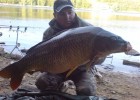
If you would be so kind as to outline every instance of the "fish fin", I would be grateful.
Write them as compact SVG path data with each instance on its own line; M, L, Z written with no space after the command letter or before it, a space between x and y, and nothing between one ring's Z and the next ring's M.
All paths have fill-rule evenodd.
M68 78L77 67L72 68L74 69L70 69L66 75L66 78Z
M0 76L4 78L11 78L11 69L10 65L6 67L0 71Z
M10 85L12 89L13 90L17 89L21 83L22 79L23 79L23 75L16 75L18 74L14 75L11 77Z
M23 73L19 70L17 69L20 69L16 67L18 67L16 63L12 63L14 64L11 64L6 67L0 71L0 77L6 78L10 79L8 78L11 78L10 85L13 90L15 90L20 84L22 80L24 73Z
M92 61L89 61L86 65L86 71L88 71L89 70L91 65L92 65Z
M90 67L95 65L95 64L98 59L98 57L95 57L87 63L86 64L86 69L87 71L91 68Z

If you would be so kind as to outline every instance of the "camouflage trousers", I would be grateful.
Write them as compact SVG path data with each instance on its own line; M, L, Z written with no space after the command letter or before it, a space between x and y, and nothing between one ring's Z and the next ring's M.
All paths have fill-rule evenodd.
M41 90L42 91L48 89L55 90L55 89L57 90L61 83L67 80L71 80L75 83L77 95L93 96L97 95L96 94L96 81L94 76L91 70L87 71L85 65L83 65L81 66L74 71L68 78L65 78L65 77L67 73L67 72L60 74L53 74L45 72L40 75L39 76L35 84L36 84L37 88Z

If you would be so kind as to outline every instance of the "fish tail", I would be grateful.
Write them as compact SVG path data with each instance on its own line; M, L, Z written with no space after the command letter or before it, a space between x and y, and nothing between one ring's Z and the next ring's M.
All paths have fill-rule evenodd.
M20 85L24 74L20 72L22 71L18 70L19 69L16 64L12 63L14 64L11 64L0 71L0 77L6 78L10 79L8 78L11 78L10 85L13 90L17 89L19 85Z
M4 68L0 71L0 76L4 78L11 78L12 70L11 71L12 67L11 69L12 65L10 65Z

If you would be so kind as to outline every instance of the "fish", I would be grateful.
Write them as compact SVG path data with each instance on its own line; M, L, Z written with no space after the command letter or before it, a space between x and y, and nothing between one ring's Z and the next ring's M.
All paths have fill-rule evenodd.
M80 27L67 30L56 36L46 41L43 41L30 48L27 52L27 53L23 58L16 62L7 66L1 70L0 71L0 77L6 78L10 79L10 86L13 90L17 89L20 85L25 74L28 73L30 74L38 71L43 72L47 72L55 74L62 73L68 71L66 78L68 76L81 65L85 64L87 68L90 68L91 64L92 64L98 60L98 58L107 56L108 55L114 53L126 52L132 49L132 48L131 44L127 41L126 41L119 36L100 27L88 26L85 27Z

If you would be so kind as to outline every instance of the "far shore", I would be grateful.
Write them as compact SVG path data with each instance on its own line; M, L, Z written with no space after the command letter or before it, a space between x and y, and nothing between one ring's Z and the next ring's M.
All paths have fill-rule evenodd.
M140 17L140 12L132 11L126 11L116 12L112 10L108 9L100 9L99 11L103 12L107 12L111 13L115 15L122 15L135 16ZM20 7L24 7L22 6L27 7L31 7L35 9L44 9L53 10L53 7L49 6L41 6L35 5L37 6L33 5L29 5L15 4L1 3L0 2L0 6L7 6ZM86 12L97 11L92 8L75 8L76 11L88 11Z

